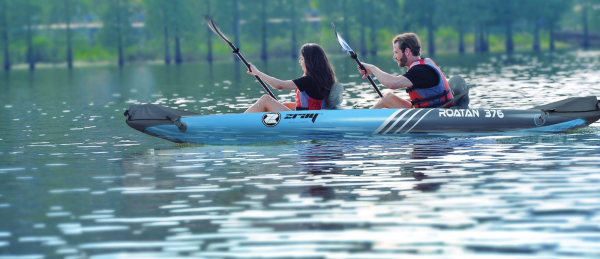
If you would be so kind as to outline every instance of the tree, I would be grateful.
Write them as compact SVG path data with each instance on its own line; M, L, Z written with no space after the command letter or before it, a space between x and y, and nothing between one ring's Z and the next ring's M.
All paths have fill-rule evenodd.
M367 52L366 39L366 21L364 20L360 20L362 21L359 21L360 30L360 34L359 38L360 42L360 53L362 56L366 56ZM365 0L358 0L358 5L362 8L358 8L360 9L360 16L358 17L366 17L366 12L365 8L368 3L365 2Z
M290 50L291 58L293 59L297 59L298 57L297 42L297 30L296 25L298 21L297 22L296 13L296 0L288 0L291 2L289 3L290 9L290 19L291 39Z
M17 1L12 5L11 12L12 16L13 16L11 20L14 22L15 28L25 28L25 33L24 38L22 38L26 45L26 61L29 65L29 69L31 70L35 69L36 57L36 52L34 48L33 40L34 34L34 29L35 23L41 21L41 9L40 2L29 0L22 1Z
M531 48L536 51L541 50L539 33L544 27L548 30L550 39L549 40L549 49L554 51L554 31L565 12L572 7L573 1L555 0L531 0L521 3L522 8L528 15L529 19L534 25L533 34L534 40Z
M581 7L582 14L583 34L583 42L582 46L584 49L588 49L590 45L589 42L589 34L588 17L589 1L587 0L581 0L581 4L582 8Z
M103 26L100 30L99 37L104 45L108 47L113 47L117 49L118 57L118 65L123 67L124 61L124 56L123 49L133 44L132 34L134 34L132 24L131 22L133 17L133 4L132 0L110 0L105 2L102 2L103 6L102 16Z
M147 11L147 15L145 21L145 29L151 34L162 34L163 44L164 63L168 65L171 63L171 58L169 44L169 39L170 21L172 16L176 15L172 9L172 3L167 1L159 0L148 0L143 3Z
M191 10L196 10L200 9L200 2L193 0L174 0L170 1L158 0L147 0L144 3L147 10L146 29L150 34L157 35L162 35L163 40L164 58L165 64L170 64L171 60L170 43L172 36L174 43L174 60L177 65L183 62L181 47L181 41L188 39L194 39L199 23L197 18ZM211 8L208 0L207 0L207 9ZM194 42L190 40L189 42Z
M487 31L493 22L494 18L493 11L493 7L488 4L488 1L473 1L469 7L470 11L469 13L473 15L470 19L469 25L471 25L475 28L474 41L474 52L479 53L489 52L489 40L487 39L488 35Z
M70 69L72 69L73 63L72 55L71 34L71 30L70 26L71 22L70 17L72 3L71 5L70 0L64 0L65 16L67 40L67 57L66 57L69 70Z
M234 36L234 45L238 48L240 48L240 43L239 26L240 20L239 9L239 5L238 0L233 0L233 19L232 23ZM234 62L240 62L239 58L233 57L234 58Z
M210 63L214 62L213 61L212 44L212 34L213 34L210 28L211 27L206 26L206 30L207 36L206 34L207 44L207 49L206 60ZM208 15L211 11L211 9L210 0L206 0L206 11Z
M8 0L0 0L1 7L0 10L2 26L2 35L3 47L4 61L3 65L5 71L11 70L10 69L11 65L10 61L9 46L9 44L10 46L8 34L9 26L8 20L9 22L7 11L9 7L7 3L5 2Z
M404 10L405 16L407 20L412 22L412 24L424 25L427 31L428 49L428 55L432 56L435 55L435 38L434 33L437 29L438 23L437 17L438 13L439 5L437 0L425 0L421 1L406 1L404 4Z
M453 1L441 1L440 5L440 9L444 10L444 13L451 14L446 17L446 21L448 25L456 29L458 34L458 52L462 54L465 52L466 48L464 39L468 26L471 26L470 22L473 16L474 17L478 15L473 11L477 9L470 7L471 0L455 0Z
M515 21L521 19L522 15L520 11L522 7L521 2L516 2L520 0L495 0L491 1L486 1L491 9L493 18L492 24L500 27L504 27L505 31L505 46L506 52L511 53L514 51L513 30L513 26Z
M379 24L378 25L379 17L380 16L375 15L369 19L370 34L369 35L371 43L370 46L371 48L370 53L373 57L377 55L377 47L376 49L377 43L377 38L376 34ZM370 0L368 3L368 8L371 14L372 13L380 13L379 7L380 1L376 1Z
M71 25L75 10L80 9L86 9L87 5L87 1L79 0L63 0L59 1L48 1L47 7L48 6L46 17L46 22L51 24L56 23L65 23L65 44L56 43L65 47L65 60L69 69L73 67L73 47L72 39L73 35Z
M260 53L261 60L265 61L268 59L267 48L268 50L267 31L267 26L268 28L267 19L267 5L266 0L261 0L261 5L260 3L261 9L260 13L261 29L261 55Z

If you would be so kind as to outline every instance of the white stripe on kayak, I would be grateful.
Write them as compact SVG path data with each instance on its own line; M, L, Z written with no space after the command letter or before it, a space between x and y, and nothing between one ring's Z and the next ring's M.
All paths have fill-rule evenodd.
M392 134L395 134L404 128L421 110L422 112L422 109L417 109L419 108L415 109L416 110L417 110L401 127Z
M398 110L388 117L385 122L381 124L373 133L374 134L378 134L380 130L382 130L396 115L404 110L405 109L398 109Z
M411 131L425 116L430 112L434 110L435 109L429 109L429 111L422 116L412 127L405 132L405 134Z
M406 109L406 110L399 118L395 120L391 126L387 128L388 129L384 132L381 132L381 134L386 134L392 129L408 114L415 109Z

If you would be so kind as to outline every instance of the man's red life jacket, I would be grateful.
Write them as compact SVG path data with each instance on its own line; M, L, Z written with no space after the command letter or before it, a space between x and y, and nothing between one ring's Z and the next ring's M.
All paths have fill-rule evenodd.
M436 86L429 88L418 88L408 87L406 91L410 96L412 105L416 108L449 108L454 104L452 92L442 72L436 64L429 58L421 59L414 62L408 67L408 70L417 65L426 65L431 67L438 73L440 80ZM449 103L443 107L438 107L446 103Z

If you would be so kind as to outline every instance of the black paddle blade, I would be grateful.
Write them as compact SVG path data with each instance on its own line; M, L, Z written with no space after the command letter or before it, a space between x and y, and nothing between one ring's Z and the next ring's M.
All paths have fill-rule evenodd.
M335 25L332 23L331 23L333 27L335 34L336 37L339 43L345 51L349 52L353 52L353 50L351 48L347 43L339 34L336 29Z
M207 14L205 14L205 20L207 24L212 31L217 34L226 41L229 42L230 42L226 36L222 33L212 18Z

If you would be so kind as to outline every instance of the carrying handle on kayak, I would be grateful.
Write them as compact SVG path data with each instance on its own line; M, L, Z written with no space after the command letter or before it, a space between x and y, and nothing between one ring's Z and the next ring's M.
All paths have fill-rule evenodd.
M173 122L174 125L178 127L178 129L182 132L186 132L187 128L187 124L181 121L181 116L179 116L175 119L173 119L169 116L166 116L166 119L172 122Z
M208 26L212 31L218 35L226 42L227 42L232 49L234 54L243 62L248 69L251 72L250 65L242 55L240 52L240 49L233 45L233 43L223 34L214 21L208 14L205 14L205 20ZM278 100L269 88L259 76L255 75L255 77L269 95L276 100Z
M355 60L361 70L365 71L366 74L366 69L362 64L358 58L357 54L353 51L347 43L338 33L332 21L331 25L332 24L335 34L336 38L337 38L338 42L342 47L351 57L351 58ZM379 89L376 85L370 75L366 77L381 98L383 96Z

